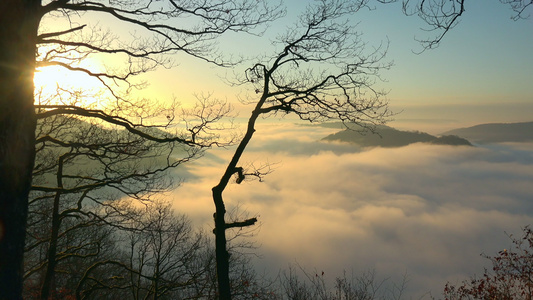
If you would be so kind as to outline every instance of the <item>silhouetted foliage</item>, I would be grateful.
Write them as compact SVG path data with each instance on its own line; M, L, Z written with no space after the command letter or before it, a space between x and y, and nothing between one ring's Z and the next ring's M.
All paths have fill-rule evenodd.
M484 274L479 277L473 277L469 280L464 282L460 285L447 284L444 290L445 300L480 299L480 300L493 299L505 300L520 299L532 299L533 295L533 230L528 226L523 229L523 235L519 237L510 236L512 243L512 247L498 252L495 256L482 255L491 261L492 265L492 270L485 270Z

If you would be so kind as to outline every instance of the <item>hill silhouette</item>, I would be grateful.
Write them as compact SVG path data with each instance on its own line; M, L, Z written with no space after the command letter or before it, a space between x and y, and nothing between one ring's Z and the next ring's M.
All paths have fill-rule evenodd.
M529 142L533 141L533 122L521 122L519 123L494 123L482 124L470 127L451 130L444 133L444 134L455 135L462 137L477 143L489 143L512 142Z
M426 143L444 145L466 145L471 146L472 144L467 140L454 135L445 135L438 137L419 131L402 131L384 125L376 127L375 131L362 133L356 130L352 130L346 129L324 137L323 140L330 141L339 141L346 142L358 145L362 147L400 147L415 143Z

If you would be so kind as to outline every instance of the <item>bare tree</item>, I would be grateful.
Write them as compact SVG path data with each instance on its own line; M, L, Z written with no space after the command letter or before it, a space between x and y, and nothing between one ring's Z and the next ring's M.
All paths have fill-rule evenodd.
M145 207L133 207L134 214L138 216L130 221L130 230L115 230L112 235L115 244L120 253L106 259L100 259L81 269L83 274L79 276L75 293L77 299L115 299L119 298L136 299L217 299L215 260L211 239L202 231L195 231L186 216L177 214L168 201L158 201L148 203ZM233 279L233 286L238 292L238 299L249 299L261 293L262 287L246 256L233 256L230 273Z
M246 176L252 175L261 176L260 172L243 170L239 165L239 161L254 133L256 120L260 117L280 113L286 114L293 113L303 120L312 121L339 120L346 123L355 123L365 128L371 129L373 125L383 123L390 115L386 101L382 99L383 93L372 87L381 70L389 67L389 63L381 63L387 49L379 48L367 49L350 22L344 18L357 11L362 7L363 3L355 4L338 0L321 0L308 8L305 14L300 17L298 23L274 43L280 50L274 56L247 69L244 77L237 83L251 85L253 94L245 100L255 105L248 122L246 131L218 184L211 189L216 210L214 217L216 241L217 271L221 299L232 299L229 276L229 254L227 248L226 229L239 228L256 224L256 217L239 222L225 222L226 209L222 195L234 174L238 183L242 182Z
M41 118L41 109L37 114L39 118L36 143L37 156L29 205L29 218L25 276L27 285L40 284L40 299L47 299L54 296L60 286L56 287L56 273L68 274L72 277L77 277L64 269L78 264L77 274L85 268L75 261L92 259L96 261L110 258L101 255L106 245L99 239L71 239L75 235L93 231L138 230L127 224L139 217L117 199L136 200L138 205L149 203L152 196L174 187L169 173L174 168L200 155L204 144L219 142L215 132L202 132L208 129L215 130L219 128L212 124L228 113L230 108L227 104L204 99L193 108L182 112L182 116L192 115L195 120L185 120L184 127L199 146L195 147L171 140L177 136L154 127L144 129L143 134L149 134L149 139L119 127L106 126L92 119L68 115L55 115ZM71 91L66 91L65 101L75 101L68 106L74 107L79 98L73 96ZM151 109L143 108L142 114L158 114L158 106ZM48 100L39 98L39 108ZM170 139L164 143L150 139ZM164 113L174 113L165 108ZM61 96L53 95L52 100ZM49 111L43 109L44 116ZM80 91L76 96L84 95Z
M205 275L211 267L210 260L201 261L201 253L206 247L207 241L203 234L193 234L191 224L184 215L179 216L175 215L169 203L157 203L150 205L143 213L143 217L139 223L143 230L132 231L128 240L129 267L139 272L130 274L132 299L152 299L169 298L165 295L172 295L176 298L197 297L196 291L193 287L205 279Z
M104 260L113 258L117 256L116 244L113 239L115 228L87 218L77 217L65 218L61 220L61 226L56 240L52 240L51 218L53 209L49 203L42 201L38 215L35 210L35 206L30 207L28 230L28 239L30 243L25 254L25 269L26 269L23 295L25 299L67 299L74 295L75 288L83 272L93 264ZM62 198L63 205L69 202L67 198Z
M141 200L146 199L152 194L169 188L171 183L163 178L166 169L174 167L187 160L196 153L192 152L179 159L174 159L169 164L165 159L171 155L172 151L161 158L162 144L148 143L142 139L122 131L105 129L72 117L56 116L48 119L46 125L55 127L55 131L50 131L37 139L37 164L34 170L34 183L30 203L30 223L27 230L29 234L27 244L27 249L47 249L45 259L41 260L37 268L28 268L26 277L43 268L47 270L42 274L41 299L48 299L48 294L53 293L57 262L64 260L71 264L76 257L86 259L86 254L81 256L80 252L86 252L86 247L75 247L75 242L69 241L69 237L89 228L110 224L118 227L127 216L113 199L123 197L128 197ZM32 234L36 229L40 231L42 227L51 229L45 234ZM153 162L157 158L162 159L156 166ZM143 158L153 163L142 162Z
M415 15L422 19L428 26L425 30L436 33L432 36L425 38L419 40L424 49L431 49L437 47L441 42L447 33L458 24L466 11L467 5L472 1L460 0L402 0L403 12L408 15ZM533 5L533 0L498 0L503 4L507 5L512 9L514 13L511 18L514 20L524 19L530 17L526 10ZM386 3L391 2L398 2L395 0L378 0L378 2Z
M298 265L299 271L290 266L288 271L284 271L280 277L279 297L282 299L301 300L331 300L335 299L358 300L401 299L407 280L405 277L399 286L393 284L391 289L386 286L386 279L378 280L375 271L366 271L356 276L348 277L345 272L342 276L336 277L333 289L328 288L327 277L323 271L308 272ZM303 275L298 277L297 272Z
M153 69L162 65L168 66L172 64L165 55L180 52L220 65L227 63L221 55L215 53L210 45L214 38L228 31L239 32L248 31L276 17L280 10L269 7L266 1L233 0L229 1L128 1L40 0L8 0L0 2L0 98L0 207L0 298L17 299L21 297L24 241L31 178L35 155L35 140L36 118L34 103L33 75L35 68L54 65L75 72L81 72L96 79L107 88L110 95L119 105L117 110L109 109L96 110L59 104L45 108L47 112L41 112L41 116L50 116L56 114L72 114L95 118L120 126L144 138L158 142L174 141L191 145L197 144L193 137L153 137L141 129L147 125L138 118L130 120L131 115L122 115L124 106L129 106L134 112L137 107L126 98L129 89L143 85L132 81L133 76ZM136 29L139 35L130 38L98 31L91 23L90 19L99 19L103 16ZM79 64L81 58L94 57L99 59L102 55L111 56L122 61L122 69L100 69ZM42 23L45 18L60 18L64 27L44 31Z

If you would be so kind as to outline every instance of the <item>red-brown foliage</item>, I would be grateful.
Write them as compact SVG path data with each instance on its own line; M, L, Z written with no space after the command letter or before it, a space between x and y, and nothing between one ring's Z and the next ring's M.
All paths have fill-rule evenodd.
M479 278L474 277L458 286L451 285L450 283L446 284L444 291L445 300L478 299L488 300L491 299L503 300L524 299L531 300L533 295L533 230L527 226L523 230L523 236L519 238L510 235L513 244L511 249L505 249L501 251L494 257L484 256L492 261L492 270L485 270L484 274Z

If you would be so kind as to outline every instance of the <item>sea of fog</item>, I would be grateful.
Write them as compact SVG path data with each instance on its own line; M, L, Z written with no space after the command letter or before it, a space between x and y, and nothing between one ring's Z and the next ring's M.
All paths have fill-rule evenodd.
M262 181L246 181L241 184L230 184L224 194L228 210L259 217L260 225L251 239L259 247L253 251L260 256L251 258L258 272L274 277L291 266L304 269L310 274L323 274L330 283L345 272L348 277L375 270L377 281L386 280L382 289L389 289L407 279L405 299L429 298L430 294L438 299L446 282L457 283L475 274L480 274L491 264L479 254L493 255L512 244L507 234L521 234L521 228L533 222L533 144L502 144L453 147L423 144L413 144L405 147L362 149L352 145L320 142L321 138L337 130L329 128L295 125L285 122L276 124L261 123L240 164L248 168L269 165L274 170ZM211 231L213 208L210 188L216 185L233 151L229 149L212 149L201 159L187 164L186 169L175 174L184 176L183 184L170 195L177 210L190 216L194 223Z

